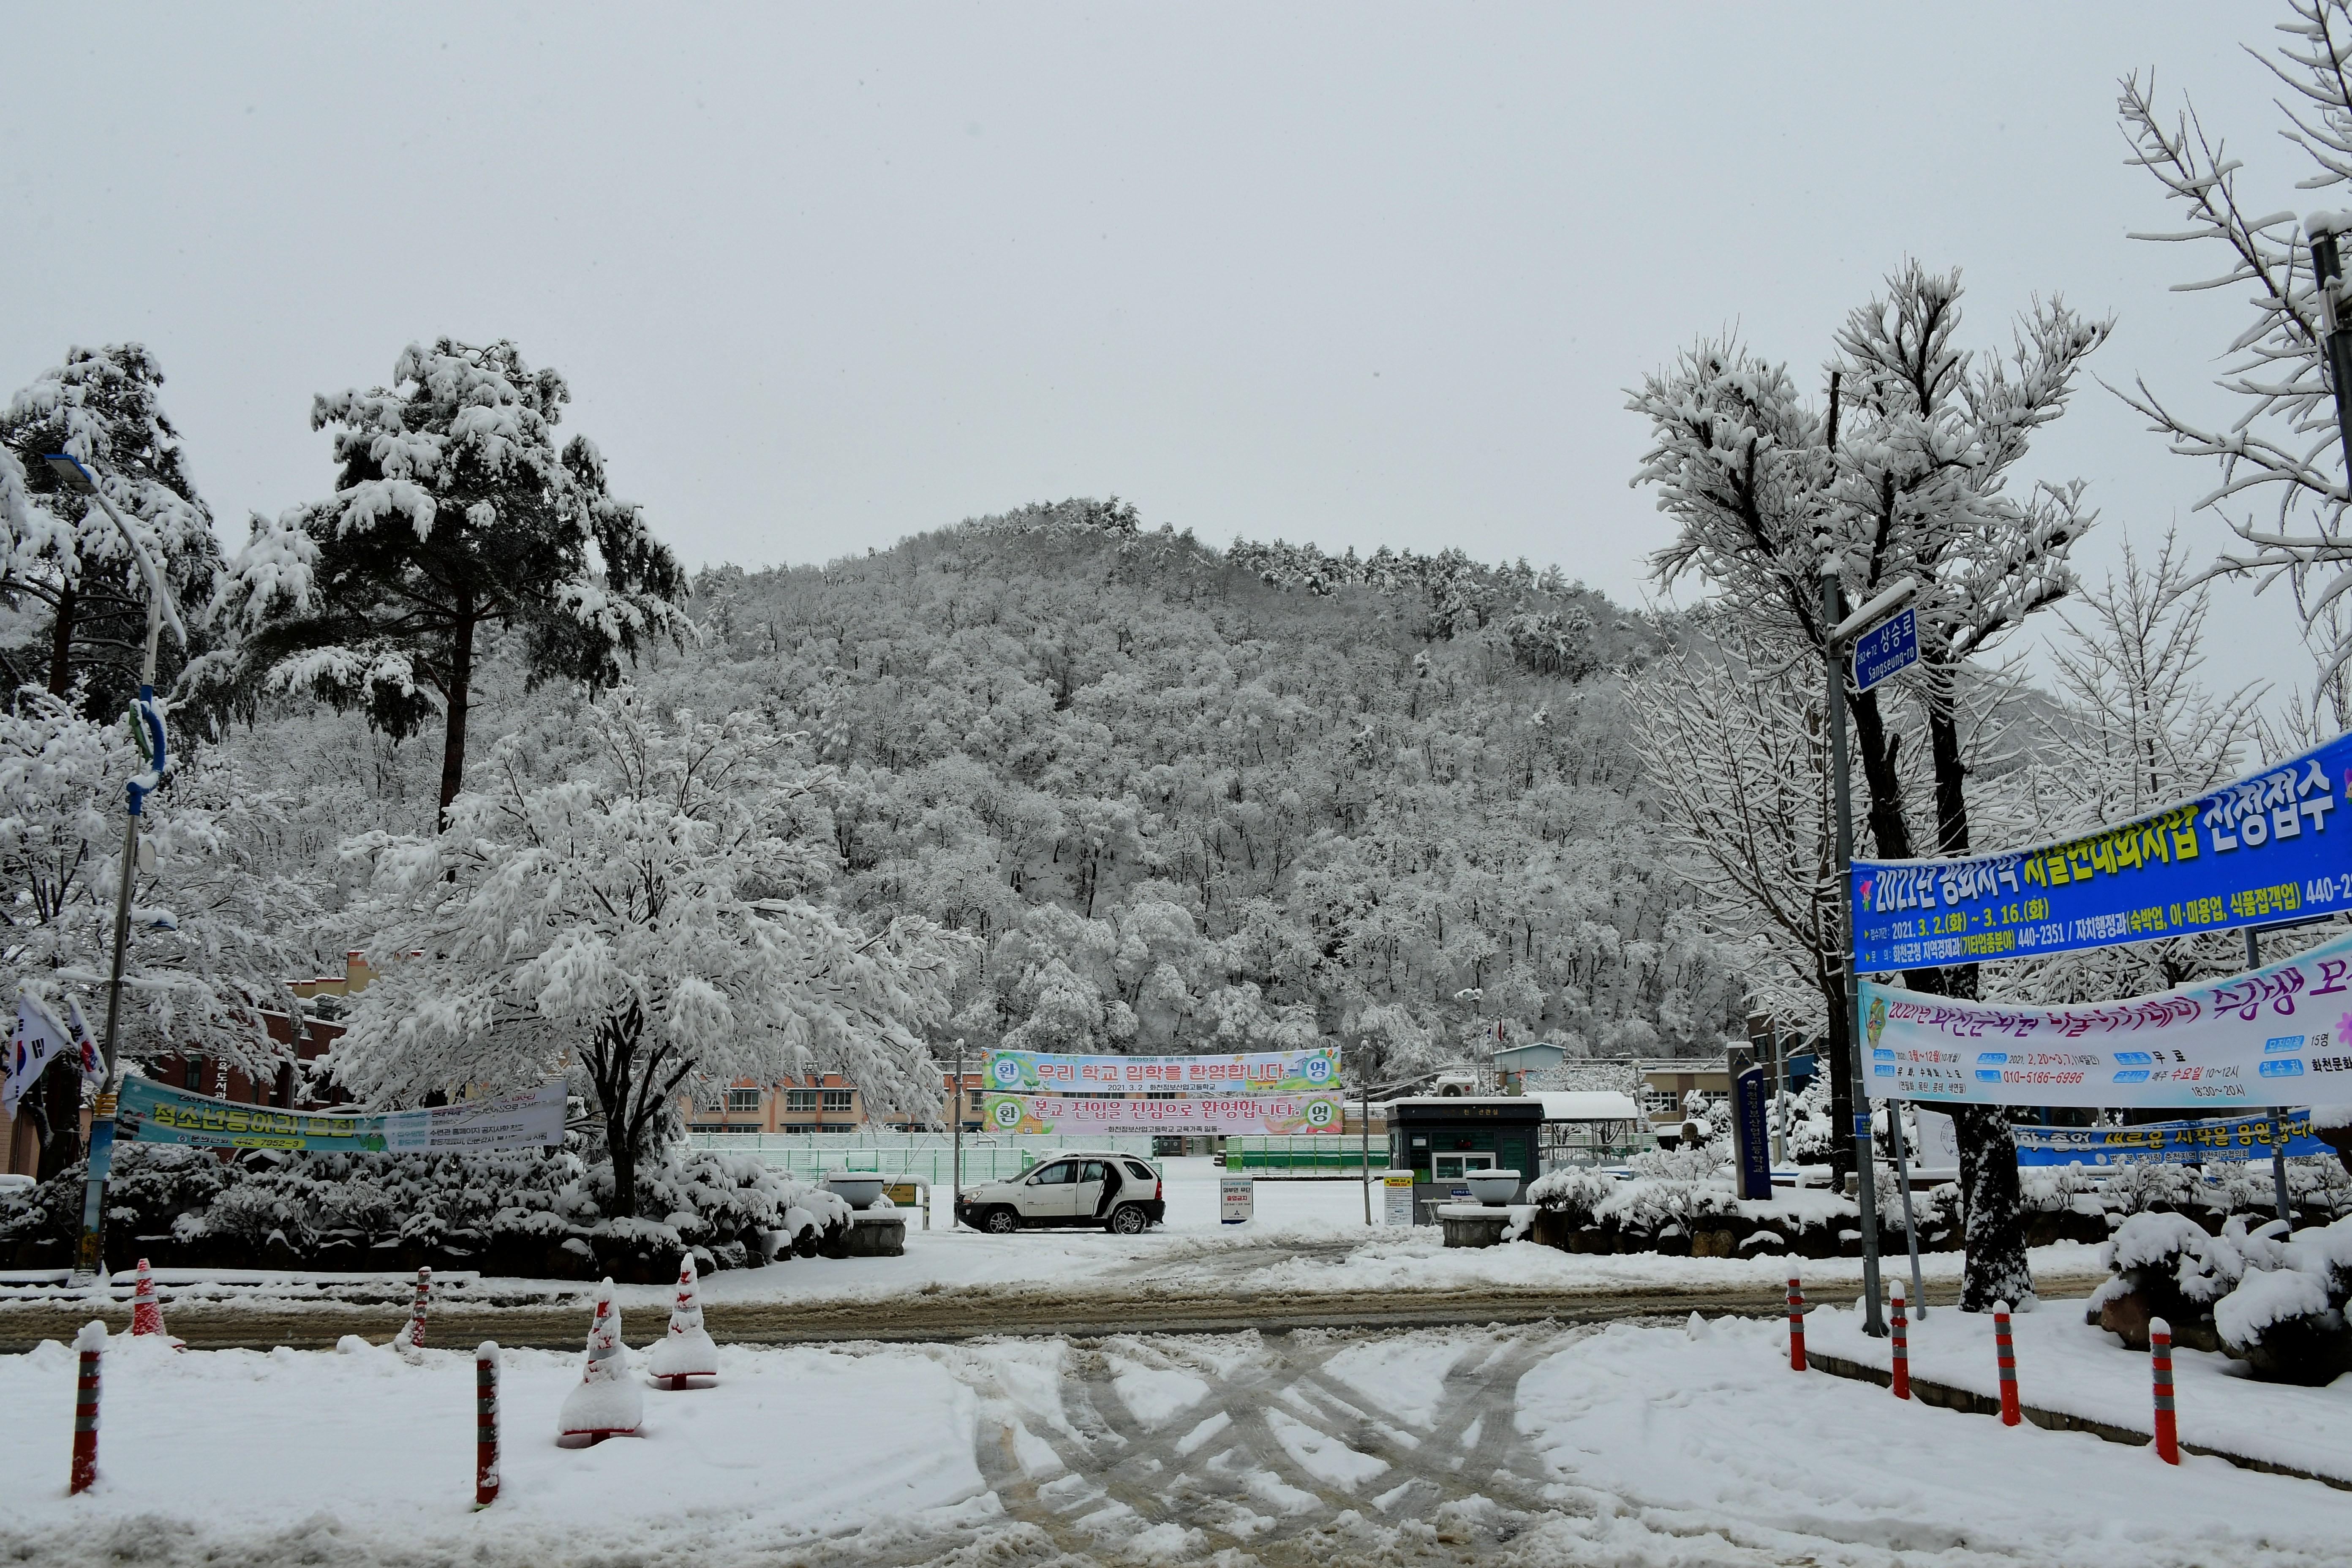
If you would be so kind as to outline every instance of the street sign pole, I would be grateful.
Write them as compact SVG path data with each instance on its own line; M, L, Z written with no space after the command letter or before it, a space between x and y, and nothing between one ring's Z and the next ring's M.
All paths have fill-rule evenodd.
M1874 1338L1886 1335L1880 1299L1879 1258L1870 1113L1867 1110L1865 1064L1862 1052L1850 888L1853 844L1843 640L1832 635L1825 645L1825 713L1830 724L1836 831L1837 865L1847 1038L1843 1045L1850 1057L1852 1091L1849 1103L1856 1163L1856 1198L1864 1255L1864 1332ZM1822 615L1824 630L1839 626L1842 603L1841 583L1834 562L1825 559L1822 570Z

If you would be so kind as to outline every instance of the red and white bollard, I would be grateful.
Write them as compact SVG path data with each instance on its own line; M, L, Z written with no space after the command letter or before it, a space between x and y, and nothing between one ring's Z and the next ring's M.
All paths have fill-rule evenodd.
M496 1499L499 1490L499 1390L500 1352L497 1342L485 1341L477 1349L478 1443L475 1509L488 1508Z
M1789 1279L1787 1295L1790 1350L1790 1363L1792 1370L1801 1372L1807 1370L1804 1321L1804 1305L1799 1278L1793 1275Z
M2009 1303L1998 1300L1993 1306L2000 1383L2000 1419L2003 1425L2014 1426L2021 1422L2021 1415L2018 1393L2016 1367Z
M1892 1326L1891 1363L1891 1389L1895 1397L1906 1400L1910 1398L1910 1384L1907 1351L1907 1322L1903 1283L1899 1280L1893 1283L1891 1298Z
M76 1410L68 1495L83 1493L94 1484L97 1472L98 1432L101 1357L107 1336L102 1321L92 1321L79 1332L75 1342L79 1356Z
M131 1334L136 1335L167 1335L156 1296L148 1258L142 1258L138 1260Z
M2149 1322L2154 1410L2154 1436L2157 1454L2163 1462L2176 1466L2180 1463L2177 1429L2170 1334L2168 1321L2157 1317Z
M401 1335L401 1348L404 1351L421 1351L424 1347L432 1270L429 1266L421 1266L418 1270L411 1322Z

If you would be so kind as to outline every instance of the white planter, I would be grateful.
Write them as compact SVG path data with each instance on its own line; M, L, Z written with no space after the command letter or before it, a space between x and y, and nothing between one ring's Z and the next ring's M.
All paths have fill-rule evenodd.
M1462 1180L1480 1204L1491 1206L1507 1205L1515 1199L1520 1185L1520 1173L1514 1170L1475 1170L1465 1173Z

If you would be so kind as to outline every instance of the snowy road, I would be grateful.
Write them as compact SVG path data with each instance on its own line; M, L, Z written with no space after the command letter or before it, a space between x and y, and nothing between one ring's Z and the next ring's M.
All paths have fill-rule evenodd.
M2168 1470L2142 1449L1898 1402L1866 1384L1788 1372L1779 1327L1722 1319L1710 1324L1006 1339L951 1344L724 1350L717 1388L648 1395L642 1436L579 1452L554 1447L553 1415L578 1374L579 1354L515 1352L507 1358L505 1491L489 1511L470 1512L471 1360L433 1351L413 1365L383 1348L173 1354L150 1340L109 1350L99 1490L79 1500L63 1495L73 1358L59 1345L0 1362L0 1562L185 1568L230 1561L262 1568L349 1561L401 1568L462 1562L478 1568L1129 1568L1477 1563L1482 1568L1654 1568L1793 1563L1899 1568L2130 1562L2137 1568L2310 1568L2340 1561L2342 1493L2202 1458Z

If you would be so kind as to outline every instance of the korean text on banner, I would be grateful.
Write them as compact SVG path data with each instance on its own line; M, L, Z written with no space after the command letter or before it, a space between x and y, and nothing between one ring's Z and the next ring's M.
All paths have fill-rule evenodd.
M2352 734L2195 799L2108 829L2036 847L1952 861L1853 861L1850 891L1858 971L1883 973L1914 966L2027 956L2352 910L2352 826L2334 821L2341 789L2352 788Z
M1342 1128L1343 1103L1333 1095L1268 1095L1141 1100L992 1093L983 1100L983 1121L992 1131L1007 1134L1059 1133L1068 1135L1144 1133L1170 1135L1338 1133Z
M2119 1127L2013 1127L2021 1166L2098 1165L2157 1163L2206 1164L2271 1157L2275 1134L2272 1117L2247 1117L2224 1120L2156 1122ZM2311 1134L2308 1110L2283 1117L2287 1157L2333 1157L2333 1148Z
M1859 988L1869 1062L1869 1097L2004 1105L2202 1108L2210 1111L2352 1100L2352 935L2346 935L2294 957L2241 974L2137 998L2105 1003L2039 1005L1967 1001L1864 982Z
M1324 1047L1299 1050L1160 1057L1063 1055L998 1049L988 1052L983 1067L984 1082L991 1089L1012 1093L1093 1093L1136 1089L1174 1089L1221 1094L1309 1093L1340 1088L1339 1063L1335 1047Z
M566 1095L561 1083L513 1096L471 1100L443 1107L369 1115L289 1111L204 1097L132 1076L122 1084L116 1122L119 1135L128 1141L212 1147L404 1153L477 1152L558 1144L562 1141Z

